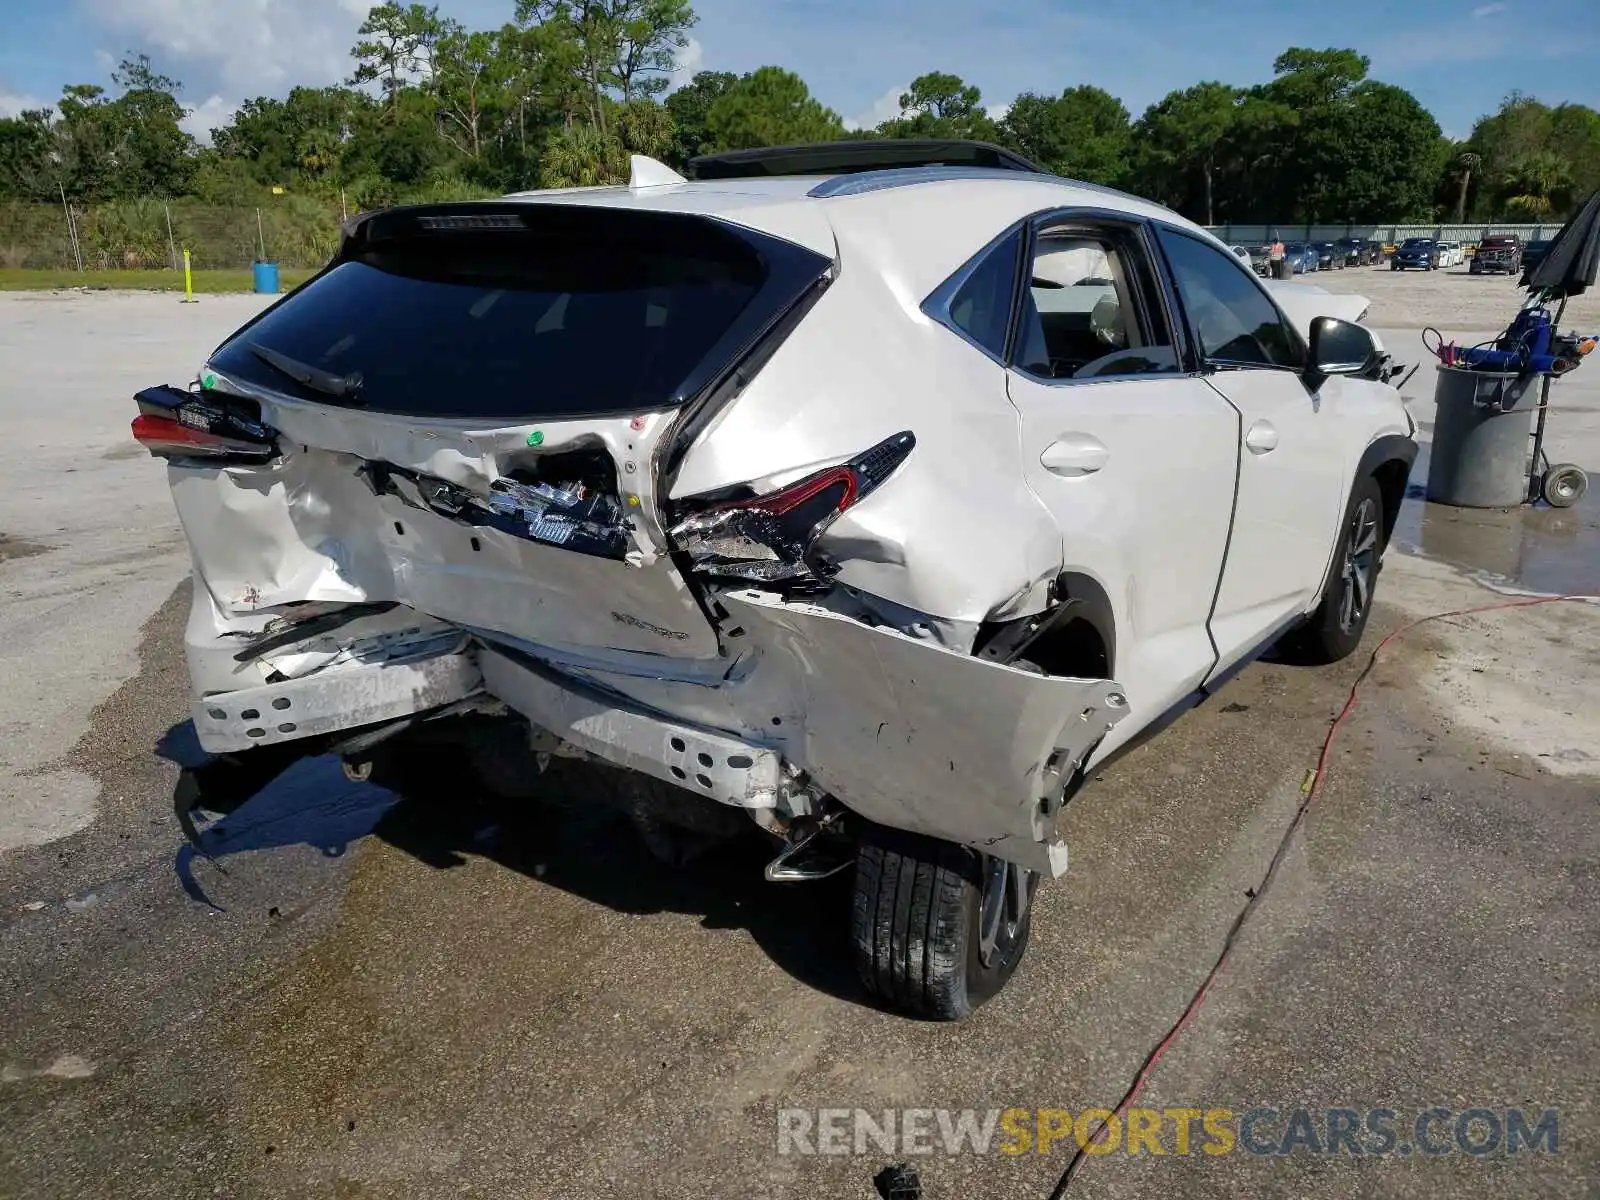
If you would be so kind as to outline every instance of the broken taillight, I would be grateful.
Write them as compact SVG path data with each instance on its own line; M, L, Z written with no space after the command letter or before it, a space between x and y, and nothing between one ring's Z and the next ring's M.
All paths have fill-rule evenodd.
M253 418L203 396L166 386L142 390L135 398L140 413L132 423L132 437L156 456L170 458L200 458L262 463L276 455L275 433Z
M822 470L766 495L710 504L675 524L670 531L674 542L689 558L695 572L708 576L764 582L814 584L823 582L838 569L814 548L823 531L840 515L889 478L915 446L915 436L909 431L896 434L843 464Z

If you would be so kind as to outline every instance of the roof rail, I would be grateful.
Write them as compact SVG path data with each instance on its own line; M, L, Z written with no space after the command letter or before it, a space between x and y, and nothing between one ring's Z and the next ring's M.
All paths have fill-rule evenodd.
M821 175L831 176L899 168L930 167L968 167L1046 174L1040 167L1011 150L986 142L957 139L852 139L832 142L738 150L693 158L687 163L691 178L702 180L776 176Z

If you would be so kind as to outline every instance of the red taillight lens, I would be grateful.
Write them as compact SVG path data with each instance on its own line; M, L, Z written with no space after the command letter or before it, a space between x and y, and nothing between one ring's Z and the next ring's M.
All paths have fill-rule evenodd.
M168 457L251 458L261 460L271 457L273 451L270 447L193 428L174 419L141 413L132 423L132 436L154 455Z
M674 541L689 557L696 572L712 577L792 584L822 584L836 569L812 549L830 523L887 479L916 445L913 433L903 431L844 464L819 471L773 493L741 500L711 504L682 520L670 530Z
M275 434L258 420L259 412L246 415L226 405L239 403L231 398L213 400L214 392L203 397L168 386L146 389L135 396L140 412L132 423L132 436L154 455L172 458L206 458L253 462L266 461L276 455Z

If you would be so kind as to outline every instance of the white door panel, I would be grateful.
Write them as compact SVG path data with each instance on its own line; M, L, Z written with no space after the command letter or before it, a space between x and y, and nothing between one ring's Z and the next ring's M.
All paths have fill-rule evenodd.
M1111 601L1116 625L1115 676L1126 690L1132 716L1109 735L1101 754L1199 686L1212 670L1216 658L1206 628L1228 539L1241 430L1235 410L1199 377L1172 375L1137 380L1049 382L1015 370L1008 372L1008 389L1022 417L1022 462L1028 483L1061 526L1065 569L1099 580Z
M1211 626L1223 670L1276 629L1314 605L1326 568L1343 495L1345 457L1331 413L1306 389L1300 376L1288 369L1223 369L1207 377L1212 387L1238 409L1245 432L1232 536Z

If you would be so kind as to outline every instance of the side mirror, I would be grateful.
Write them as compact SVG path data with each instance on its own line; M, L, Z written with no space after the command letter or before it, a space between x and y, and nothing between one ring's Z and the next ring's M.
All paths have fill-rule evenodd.
M1311 326L1306 374L1312 386L1317 386L1328 376L1359 375L1367 369L1379 352L1372 334L1365 327L1333 317L1323 316L1315 319Z

